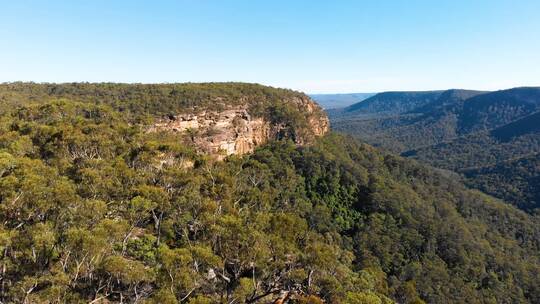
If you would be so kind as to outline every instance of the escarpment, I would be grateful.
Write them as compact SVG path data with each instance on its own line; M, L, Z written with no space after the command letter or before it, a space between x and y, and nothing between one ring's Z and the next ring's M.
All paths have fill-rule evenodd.
M184 142L193 144L199 152L210 155L218 159L231 155L241 155L255 151L256 147L266 143L271 140L284 139L290 139L299 145L306 145L313 141L316 137L324 135L329 129L329 120L320 108L311 100L307 97L297 97L281 101L255 114L249 103L237 106L229 106L222 110L202 110L168 115L149 127L148 132L157 132L161 131L178 133Z
M298 145L306 145L327 132L329 128L329 119L319 106L303 93L256 84L242 83L198 83L152 84L90 83L45 84L25 83L9 83L0 85L0 113L7 112L23 104L47 104L51 102L74 101L84 104L98 105L102 108L93 112L83 111L79 113L87 119L100 118L101 112L110 110L119 115L119 119L133 126L141 126L150 135L160 132L166 132L178 137L178 143L195 148L196 152L212 155L220 159L233 154L240 155L251 152L258 146L275 139L290 139ZM110 123L110 119L101 119L99 123Z

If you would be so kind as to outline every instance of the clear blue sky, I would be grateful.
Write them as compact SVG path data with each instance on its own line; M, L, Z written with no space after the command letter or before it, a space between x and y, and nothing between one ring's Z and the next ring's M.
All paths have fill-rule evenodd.
M391 1L244 0L112 1L33 1L0 1L0 82L16 81L57 82L87 81L142 82L179 82L234 81L254 82L296 89L310 93L331 92L371 92L389 90L418 90L452 88L495 89L526 85L540 85L540 1L499 0Z

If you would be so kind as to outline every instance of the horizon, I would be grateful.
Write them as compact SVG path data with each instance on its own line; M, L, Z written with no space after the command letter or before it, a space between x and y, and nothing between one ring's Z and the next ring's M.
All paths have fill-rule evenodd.
M23 83L30 83L46 85L48 84L53 85L76 84L80 83L97 84L114 84L137 85L147 85L186 84L193 83L193 84L216 83L236 83L253 84L271 87L278 89L287 89L303 93L309 96L316 95L341 95L364 94L374 94L398 92L433 92L440 91L440 92L452 90L474 91L490 93L491 92L502 91L520 88L540 88L540 86L519 86L504 88L500 88L492 90L486 90L466 88L456 88L454 87L442 89L412 90L395 90L391 89L377 92L353 92L331 93L333 92L325 93L314 93L283 87L274 86L261 83L236 81L219 81L197 82L185 81L187 82L111 82L107 81L103 82L75 81L59 82L46 82L24 81L2 81L0 85Z
M0 14L0 26L4 47L0 49L0 82L23 81L61 83L84 82L151 83L207 82L240 82L257 83L315 94L338 94L391 91L427 91L445 88L471 88L489 91L540 84L540 59L540 30L540 20L535 16L540 7L539 1L522 1L515 3L482 0L472 3L464 0L441 3L425 1L395 1L384 3L347 1L328 3L274 1L268 3L237 0L225 3L217 1L194 2L190 1L162 1L150 4L130 1L78 3L58 0L50 2L32 1L5 3Z

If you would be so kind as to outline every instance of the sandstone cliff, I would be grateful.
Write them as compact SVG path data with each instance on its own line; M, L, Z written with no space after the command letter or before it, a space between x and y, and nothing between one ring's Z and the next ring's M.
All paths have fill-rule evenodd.
M221 111L211 110L190 111L189 113L177 113L161 119L149 128L149 132L167 131L178 133L183 140L194 145L202 153L211 155L218 159L222 159L226 156L235 154L240 155L252 152L258 146L275 139L289 138L299 145L304 145L309 143L317 137L325 134L329 129L329 120L319 106L306 96L294 97L281 101L274 106L261 111L253 111L249 102L243 105L230 106Z
M44 84L26 83L0 84L0 113L16 107L29 100L33 103L45 103L61 99L100 105L105 112L111 110L120 114L123 120L129 124L142 126L150 132L172 132L178 134L178 139L188 146L195 147L198 152L213 155L219 158L233 154L243 154L251 152L258 146L274 139L289 138L299 145L308 144L328 131L329 125L328 119L320 107L303 93L291 90L271 87L258 84L227 82L223 83L132 84L110 83L86 83ZM83 111L82 115L89 117L101 115L98 113L88 113ZM173 157L164 155L160 162L167 162L167 157Z

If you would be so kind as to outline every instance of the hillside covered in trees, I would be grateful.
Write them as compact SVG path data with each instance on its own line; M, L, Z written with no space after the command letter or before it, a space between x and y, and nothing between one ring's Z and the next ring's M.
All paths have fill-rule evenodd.
M369 143L440 168L455 171L465 176L467 183L529 211L540 207L540 185L537 181L540 176L540 171L533 160L540 151L540 88L529 88L525 87L493 92L455 90L428 92L396 92L379 94L363 102L338 111L329 111L334 129L351 134ZM511 163L520 164L516 167L507 165Z
M25 105L29 103L41 103L64 98L69 100L109 106L116 111L123 113L134 121L140 121L144 118L183 113L195 113L199 110L218 111L237 106L246 106L252 115L274 117L287 115L279 112L292 105L282 101L303 98L304 94L290 90L274 88L255 84L237 83L194 83L160 84L87 83L43 84L15 82L0 84L0 111L5 111L19 105ZM300 123L302 118L295 117Z
M287 124L290 118L304 117L293 107L287 107L283 100L300 93L246 84L130 85L100 84L42 85L32 84L2 85L3 106L0 121L0 250L2 267L0 301L7 303L270 303L279 301L293 303L536 303L540 302L540 219L481 193L412 160L388 154L346 136L328 134L302 146L294 141L294 131L260 146L251 154L230 156L219 162L197 151L177 133L166 130L148 133L146 125L161 116L186 111L183 105L216 107L209 99L223 101L223 106L243 100L278 124ZM185 87L182 97L171 98L171 91Z

